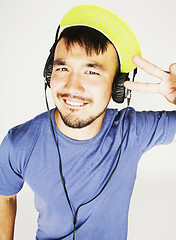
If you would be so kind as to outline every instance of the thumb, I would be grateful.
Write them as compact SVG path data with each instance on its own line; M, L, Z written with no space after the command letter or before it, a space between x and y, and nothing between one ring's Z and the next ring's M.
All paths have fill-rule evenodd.
M171 74L172 76L173 74L176 78L176 63L174 63L170 65L169 70Z

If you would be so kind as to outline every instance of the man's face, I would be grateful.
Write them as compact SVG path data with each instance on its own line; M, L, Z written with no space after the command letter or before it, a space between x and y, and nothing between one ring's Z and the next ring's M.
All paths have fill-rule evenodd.
M94 123L96 119L102 120L106 109L111 97L113 79L117 69L117 56L114 47L110 44L108 44L107 50L102 54L97 55L94 51L90 56L86 54L85 49L77 44L75 44L67 50L63 37L58 43L56 48L53 67L53 70L51 78L51 89L54 101L59 113L58 115L59 121L62 121L67 127L76 128L82 128Z

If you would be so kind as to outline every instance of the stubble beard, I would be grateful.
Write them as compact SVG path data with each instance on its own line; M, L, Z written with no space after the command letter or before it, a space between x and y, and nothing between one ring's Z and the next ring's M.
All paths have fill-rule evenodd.
M62 112L57 108L58 111L62 120L66 126L72 128L76 129L80 129L86 127L92 123L102 115L104 114L107 108L106 106L106 108L102 110L99 114L92 116L90 116L86 119L80 119L80 118L73 115L77 110L73 109L70 109L71 113L66 115L62 114Z
M98 113L97 114L88 116L87 119L80 119L80 117L76 115L79 110L80 109L71 108L67 109L69 110L69 113L64 113L61 108L60 110L56 105L56 107L59 113L62 120L66 126L71 128L78 129L86 127L92 123L102 115L104 114L107 108L108 104L107 102L107 104L103 110L102 110ZM91 105L93 104L93 100L89 98L85 98L80 96L73 95L66 93L58 93L57 96L58 100L60 98L68 97L81 100L84 102L84 101Z

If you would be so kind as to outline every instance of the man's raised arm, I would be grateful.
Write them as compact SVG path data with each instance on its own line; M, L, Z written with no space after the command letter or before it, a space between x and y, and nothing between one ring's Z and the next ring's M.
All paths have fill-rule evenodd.
M139 56L134 56L133 59L134 64L150 75L154 76L161 80L159 83L147 83L133 82L127 81L124 83L125 87L131 90L146 93L155 93L163 95L169 102L176 105L176 63L171 64L169 68L169 71L167 72L161 69L155 65L149 62L143 58ZM174 142L176 142L176 134L173 141Z

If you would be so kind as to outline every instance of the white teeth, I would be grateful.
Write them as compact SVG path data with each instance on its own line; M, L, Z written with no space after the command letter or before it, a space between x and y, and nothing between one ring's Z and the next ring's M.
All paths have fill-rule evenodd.
M66 100L66 103L73 106L77 106L78 107L83 106L83 103L76 102L72 102L68 100Z

